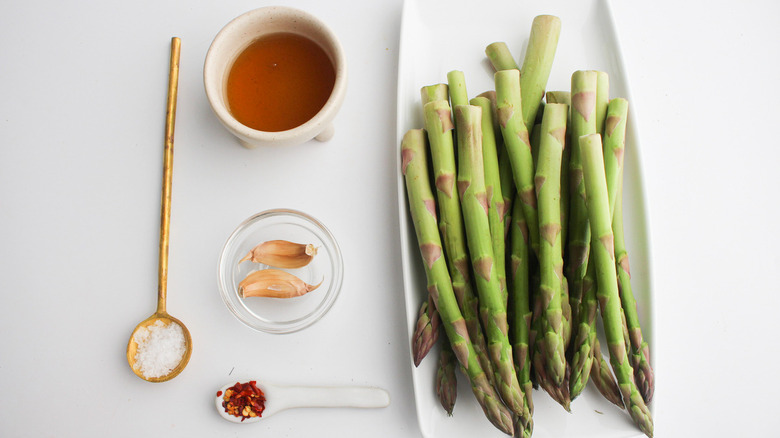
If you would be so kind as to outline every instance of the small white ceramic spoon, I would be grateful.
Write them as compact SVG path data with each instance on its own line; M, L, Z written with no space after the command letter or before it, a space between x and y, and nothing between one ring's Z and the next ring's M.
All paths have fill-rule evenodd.
M224 392L236 384L235 382L224 386L220 389L222 395L215 397L216 409L223 418L234 423L253 423L274 415L282 411L293 408L330 407L377 408L387 407L390 403L389 393L384 389L373 387L324 387L275 385L258 381L255 385L262 390L266 398L265 409L262 413L262 417L251 417L241 421L242 417L237 417L227 413L222 405Z

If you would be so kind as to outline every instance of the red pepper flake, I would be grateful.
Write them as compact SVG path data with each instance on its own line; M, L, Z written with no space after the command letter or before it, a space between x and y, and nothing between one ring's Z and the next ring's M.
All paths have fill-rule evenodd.
M216 397L218 397L222 396L223 392L221 391L222 390L218 391L216 395L218 396Z
M251 381L242 384L238 382L234 385L225 391L222 405L227 413L237 417L241 417L241 421L251 417L261 417L264 410L265 396L261 389L256 386L256 381ZM217 395L221 396L221 390Z

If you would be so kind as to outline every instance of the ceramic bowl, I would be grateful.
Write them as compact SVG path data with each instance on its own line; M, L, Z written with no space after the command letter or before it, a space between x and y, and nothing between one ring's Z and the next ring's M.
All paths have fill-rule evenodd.
M208 51L204 65L204 85L208 100L213 111L224 127L236 137L242 145L248 148L255 148L259 146L290 146L300 144L315 138L320 141L328 141L334 134L333 121L343 102L347 84L347 67L344 52L341 45L333 32L326 24L310 14L294 8L279 6L269 6L247 12L232 20L217 34ZM326 52L333 64L336 76L332 93L321 110L305 123L289 130L274 132L259 131L241 124L230 112L226 96L226 84L228 75L235 59L253 42L264 35L283 32L298 34L315 42Z

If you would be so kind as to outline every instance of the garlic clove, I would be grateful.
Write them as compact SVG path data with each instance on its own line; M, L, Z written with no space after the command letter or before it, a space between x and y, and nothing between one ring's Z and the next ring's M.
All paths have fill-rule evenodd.
M315 285L308 284L294 275L277 269L266 269L250 273L239 285L239 291L242 297L258 297L289 298L301 296L318 288L322 283Z
M261 243L251 250L239 263L249 260L250 261L280 268L289 269L299 268L305 266L310 263L313 258L317 253L318 248L311 244L303 244L291 242L283 240L272 240Z

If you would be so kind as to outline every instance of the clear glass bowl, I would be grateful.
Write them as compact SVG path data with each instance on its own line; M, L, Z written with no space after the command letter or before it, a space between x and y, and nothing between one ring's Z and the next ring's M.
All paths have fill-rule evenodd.
M229 310L241 321L255 330L276 334L289 333L301 330L321 319L333 305L340 292L343 276L342 257L336 240L327 228L316 219L300 211L284 209L275 209L259 213L242 222L230 236L225 244L219 259L218 279L221 296ZM318 247L318 253L307 266L295 269L284 269L307 283L315 285L323 281L318 288L302 296L293 298L241 297L238 285L250 272L270 267L249 261L238 264L256 245L269 240L285 240L298 243L312 244Z

